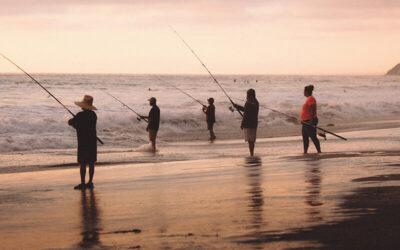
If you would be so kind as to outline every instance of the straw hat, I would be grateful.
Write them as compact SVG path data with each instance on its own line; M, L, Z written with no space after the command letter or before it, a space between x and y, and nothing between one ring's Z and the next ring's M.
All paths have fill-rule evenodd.
M83 100L80 102L74 102L76 105L84 109L89 110L96 110L98 109L94 106L93 105L93 97L89 95L84 95Z

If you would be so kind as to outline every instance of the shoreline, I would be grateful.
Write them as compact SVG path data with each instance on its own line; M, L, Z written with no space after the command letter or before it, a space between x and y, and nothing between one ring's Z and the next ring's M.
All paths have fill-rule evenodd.
M247 147L243 139L242 132L239 128L234 135L232 132L223 132L217 133L217 140L212 145L203 137L209 135L202 133L192 134L185 136L173 137L174 141L169 137L160 136L159 152L155 154L140 149L148 144L135 148L125 148L99 147L99 158L96 166L101 167L115 165L131 164L152 163L183 161L201 159L218 159L226 157L230 157L241 156L236 154L228 155L229 149L236 151L239 150L243 151L242 157L249 153L241 149ZM78 167L76 160L76 149L70 149L42 150L12 152L1 155L3 160L0 164L0 174L58 169L70 169ZM299 148L297 153L301 153L301 140L299 132L299 126L283 129L279 128L273 129L266 128L259 131L259 135L256 144L256 155L262 156L266 154L259 150L259 146L264 147L270 147L269 152L274 146L270 143L285 143L285 141L291 141L291 146L295 146ZM383 131L386 129L398 129L400 121L386 118L379 121L373 121L367 120L354 123L343 123L334 127L321 126L333 132L341 134L361 133L367 131ZM337 138L328 134L328 143L336 140ZM359 149L362 151L374 150L372 149ZM345 147L342 152L350 150ZM350 151L358 151L351 147ZM343 142L343 146L348 145L348 143ZM288 151L287 154L292 154L292 151ZM281 154L281 152L277 152L273 154ZM190 151L191 147L194 151Z

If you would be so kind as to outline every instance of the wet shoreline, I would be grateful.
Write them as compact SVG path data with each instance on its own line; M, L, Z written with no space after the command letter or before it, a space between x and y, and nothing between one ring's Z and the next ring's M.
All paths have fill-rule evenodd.
M227 158L112 166L104 166L96 170L94 190L77 191L72 189L79 177L77 169L68 169L0 175L0 240L5 248L77 248L81 247L104 248L122 248L139 247L144 249L177 248L237 249L252 248L298 249L369 248L393 249L399 242L391 236L390 231L397 232L396 217L399 206L400 162L397 156L400 152L335 153L266 157ZM37 238L44 233L48 234L46 238Z

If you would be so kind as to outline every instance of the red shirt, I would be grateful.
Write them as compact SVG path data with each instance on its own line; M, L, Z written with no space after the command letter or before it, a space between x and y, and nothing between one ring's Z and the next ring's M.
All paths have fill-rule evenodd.
M316 101L314 97L312 96L308 96L310 97L307 97L305 102L302 108L300 115L300 120L302 121L309 120L312 118L318 117L317 116ZM313 117L312 116L312 112L311 105L315 105L315 113Z

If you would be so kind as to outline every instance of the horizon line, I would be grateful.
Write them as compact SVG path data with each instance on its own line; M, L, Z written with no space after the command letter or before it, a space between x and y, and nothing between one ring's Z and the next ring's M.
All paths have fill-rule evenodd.
M298 73L289 73L285 74L279 73L280 74L268 73L263 74L261 73L238 73L234 74L230 73L213 73L214 75L225 76L386 76L386 73L382 74L374 73L324 73L320 74L314 73L306 73L302 74ZM84 72L86 73L80 72L75 73L67 72L29 72L29 74L48 75L150 75L155 75L178 76L209 76L209 74L203 73L96 73ZM22 72L0 72L0 75L26 75Z

